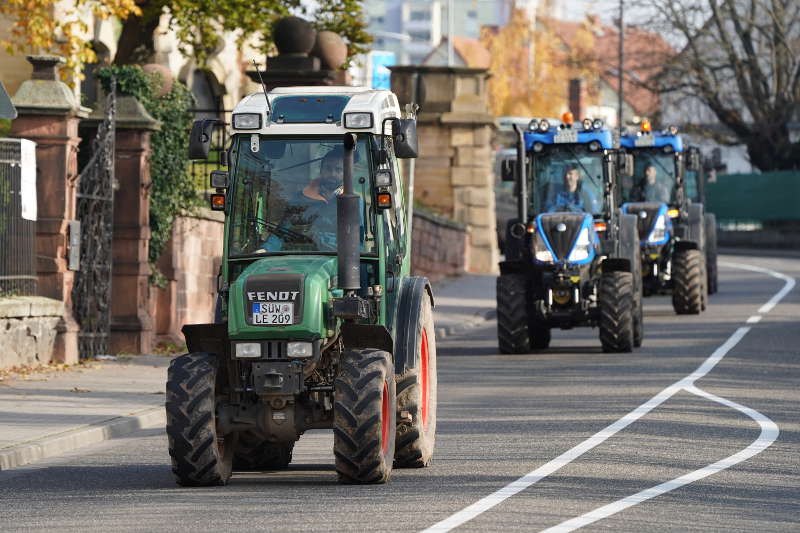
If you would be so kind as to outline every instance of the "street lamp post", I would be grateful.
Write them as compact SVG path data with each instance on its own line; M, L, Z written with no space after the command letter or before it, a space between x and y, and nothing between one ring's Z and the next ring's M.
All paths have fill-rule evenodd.
M624 91L623 84L624 78L623 74L624 70L624 0L619 0L619 34L618 57L618 128L619 136L621 137L623 133L623 101Z

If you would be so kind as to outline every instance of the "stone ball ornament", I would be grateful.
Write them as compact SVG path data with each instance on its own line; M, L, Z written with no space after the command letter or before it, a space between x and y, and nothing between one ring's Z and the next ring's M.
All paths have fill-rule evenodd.
M274 42L278 50L281 55L288 54L306 55L311 51L315 44L317 32L309 22L299 17L294 16L290 16L279 19L273 27L273 36Z
M322 68L328 70L338 70L345 62L347 58L347 45L340 35L331 31L319 31L316 36L316 40L312 50L311 54L321 59Z

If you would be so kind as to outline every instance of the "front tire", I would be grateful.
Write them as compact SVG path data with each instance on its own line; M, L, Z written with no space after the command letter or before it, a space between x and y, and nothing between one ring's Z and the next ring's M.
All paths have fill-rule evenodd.
M703 264L703 255L699 250L690 249L674 253L672 265L672 277L673 283L672 298L673 308L677 314L699 314L704 308L705 275Z
M525 276L517 274L507 274L498 276L496 286L498 343L500 352L504 354L519 354L528 353L531 349L531 340L529 328L529 304L527 294L527 280Z
M217 389L218 359L214 354L198 352L182 355L172 360L169 367L166 388L166 404L168 445L172 463L172 470L178 484L185 486L203 486L224 485L230 480L236 434L219 435L216 425L215 400Z
M391 474L395 450L396 420L397 403L394 370L390 353L380 350L367 349L346 351L341 358L339 372L334 384L334 445L335 465L340 483L368 484L385 483Z
M398 468L419 468L428 466L432 458L435 444L437 393L437 373L436 344L432 308L430 298L425 293L421 299L418 324L410 325L416 329L416 341L415 364L397 377L397 430L394 466Z
M706 260L707 280L708 294L715 294L718 290L718 277L717 258L718 254L717 247L717 236L716 219L714 214L705 214Z
M634 285L633 274L629 272L612 271L614 272L602 273L598 295L600 311L600 321L599 326L601 343L604 352L631 352L634 344Z

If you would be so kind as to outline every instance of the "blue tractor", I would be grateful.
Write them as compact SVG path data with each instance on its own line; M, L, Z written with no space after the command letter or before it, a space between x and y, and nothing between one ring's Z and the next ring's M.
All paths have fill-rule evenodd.
M631 161L612 147L612 135L600 120L586 119L575 125L570 113L565 113L559 125L547 120L532 120L525 131L517 128L517 157L505 162L502 169L503 180L515 182L518 215L507 223L506 233L505 260L500 263L500 275L497 281L497 311L499 348L502 353L524 353L549 347L552 328L569 329L582 326L598 327L603 350L607 352L628 352L641 345L643 336L641 268L636 218L618 211L618 173L632 172Z
M644 295L671 294L674 311L679 314L697 314L706 308L708 292L716 289L716 233L713 215L706 214L697 194L692 197L687 191L688 176L695 176L700 170L700 154L696 148L685 149L677 128L673 126L662 132L653 132L649 122L644 121L639 132L624 134L620 140L621 148L633 157L634 175L622 180L621 203L623 212L637 216L641 248Z

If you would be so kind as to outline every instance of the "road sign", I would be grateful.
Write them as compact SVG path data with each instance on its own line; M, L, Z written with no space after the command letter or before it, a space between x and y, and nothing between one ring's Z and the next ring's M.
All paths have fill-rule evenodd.
M390 78L391 71L387 67L392 66L396 64L396 56L394 52L388 51L371 51L370 56L371 87L375 89L391 89Z

